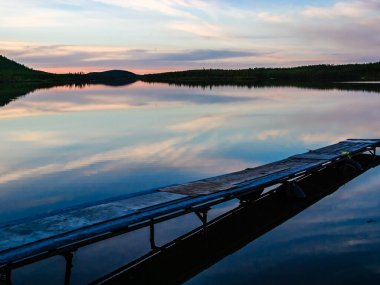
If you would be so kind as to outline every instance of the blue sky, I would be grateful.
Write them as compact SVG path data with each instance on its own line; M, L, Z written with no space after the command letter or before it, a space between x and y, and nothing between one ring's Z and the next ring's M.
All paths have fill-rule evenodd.
M140 73L195 68L242 68L260 66L290 66L323 63L342 63L379 61L380 31L380 0L296 1L231 1L143 0L137 1L115 0L8 0L0 2L0 53L32 67L56 72L99 70L114 68L121 68Z

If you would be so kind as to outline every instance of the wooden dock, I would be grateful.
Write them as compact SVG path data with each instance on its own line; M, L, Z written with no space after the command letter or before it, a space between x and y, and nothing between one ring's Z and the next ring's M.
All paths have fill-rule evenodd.
M207 211L214 205L236 198L242 200L248 200L260 193L266 188L281 183L288 183L297 178L317 172L329 167L338 166L346 166L360 169L360 164L355 161L355 156L367 152L376 155L376 148L380 146L380 139L363 140L357 139L345 141L255 168L250 168L237 172L200 180L188 183L161 188L105 200L97 203L84 205L7 223L0 226L0 269L3 273L15 268L52 256L60 254L67 256L73 251L83 246L143 227L150 226L152 235L151 242L154 247L154 224L169 219L192 212L196 213L203 223L207 223ZM290 183L290 187L295 196L299 195L295 186Z
M261 195L258 199L249 203L240 203L234 208L209 221L205 231L202 226L188 232L149 252L89 283L91 285L110 284L165 284L170 285L181 284L225 258L293 217L325 197L332 194L344 185L370 169L380 165L380 158L367 154L362 154L355 157L356 161L362 165L363 171L354 172L350 175L337 175L335 168L328 168L298 180L297 184L302 188L306 195L304 199L285 199L282 185Z

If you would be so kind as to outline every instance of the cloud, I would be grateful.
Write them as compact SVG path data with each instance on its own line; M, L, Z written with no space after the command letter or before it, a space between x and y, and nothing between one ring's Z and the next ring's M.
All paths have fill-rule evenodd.
M236 17L240 18L247 15L247 11L241 9L228 4L224 2L195 0L164 0L160 1L150 0L130 1L116 0L93 0L93 2L97 2L106 5L112 5L120 8L133 10L144 13L151 11L170 17L184 19L182 18L193 19L198 19L205 18L204 16L216 19L220 14L229 15L232 17Z
M376 15L376 11L380 10L380 2L375 0L364 1L361 0L357 1L340 1L331 6L322 7L314 6L308 7L303 11L303 15L307 17L318 18L337 19L337 17L341 17L354 18L359 19L364 17Z
M217 25L211 24L204 21L190 22L176 21L178 22L173 22L169 24L168 25L169 28L183 32L189 33L198 36L206 38L222 38L226 37L226 33L224 32L223 28Z
M23 43L3 42L3 46L7 49L6 56L19 62L36 69L62 68L66 68L67 72L77 71L81 69L85 71L93 70L118 69L124 69L138 72L140 68L144 68L168 66L178 67L185 66L200 68L197 62L210 61L219 62L229 60L243 58L258 57L270 54L268 51L262 52L253 50L225 49L189 49L161 50L139 49L128 49L120 47L97 46L99 47L85 46L57 45L39 45L27 43Z
M193 18L194 16L189 12L187 12L185 8L189 8L190 4L189 2L180 0L174 1L162 0L164 1L146 0L134 1L112 0L96 0L93 2L99 2L106 5L113 5L118 7L127 9L131 9L142 12L149 11L153 11L161 13L168 16L178 17L183 18L183 17L188 18ZM201 1L195 1L199 5L193 5L198 8Z
M260 20L263 21L267 22L280 23L289 22L290 20L290 18L288 16L282 15L271 14L267 12L260 12L262 13L258 13L256 17Z
M224 59L244 57L248 57L257 56L262 53L257 52L233 50L208 50L187 50L175 52L157 53L152 53L148 51L143 51L139 50L141 59L146 58L147 60L168 61L203 61L217 59Z
M113 68L131 69L136 72L149 72L195 68L244 68L258 66L291 66L303 64L362 62L379 60L377 48L380 44L380 2L376 0L342 0L319 4L320 2L297 4L279 3L275 5L252 3L242 3L223 1L155 0L127 1L120 0L60 1L15 0L15 1L0 3L0 25L7 28L0 31L0 36L3 40L0 45L0 52L37 68L52 71L78 71L101 70ZM14 46L6 43L6 39L12 40Z

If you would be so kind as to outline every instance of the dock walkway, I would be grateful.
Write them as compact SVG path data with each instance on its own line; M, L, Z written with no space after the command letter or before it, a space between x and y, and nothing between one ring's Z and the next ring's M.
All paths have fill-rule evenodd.
M380 139L362 140L345 141L258 167L178 185L171 186L133 194L106 200L95 204L88 204L12 222L0 226L0 270L16 268L47 257L72 251L82 246L146 226L151 226L161 221L194 211L203 222L207 221L207 210L212 206L236 198L244 200L268 187L294 179L342 163L351 163L355 167L360 167L354 160L354 156L368 151L376 156L376 148L380 146Z

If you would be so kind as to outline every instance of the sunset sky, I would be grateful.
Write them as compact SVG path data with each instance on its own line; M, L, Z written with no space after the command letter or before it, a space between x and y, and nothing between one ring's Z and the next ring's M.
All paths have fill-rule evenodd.
M232 1L142 0L136 1L116 0L3 0L0 3L0 54L36 69L58 72L121 69L142 73L201 68L243 68L261 66L291 66L322 63L351 63L380 61L380 0L322 0L306 1L302 0L274 1Z

